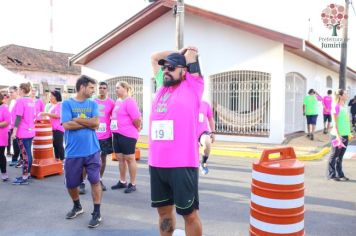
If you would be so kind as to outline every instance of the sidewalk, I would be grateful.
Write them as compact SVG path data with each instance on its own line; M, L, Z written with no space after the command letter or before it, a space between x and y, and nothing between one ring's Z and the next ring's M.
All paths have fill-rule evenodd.
M330 146L329 135L324 134L320 131L315 133L313 141L306 137L306 134L302 133L298 133L288 138L284 144L273 144L253 143L233 142L217 141L213 144L211 153L212 155L227 156L233 156L253 158L260 158L261 154L264 149L276 148L289 146L293 147L299 160L314 160L319 159L325 156L330 150ZM139 141L138 139L137 147L145 149L149 148L148 147L148 136L140 136Z

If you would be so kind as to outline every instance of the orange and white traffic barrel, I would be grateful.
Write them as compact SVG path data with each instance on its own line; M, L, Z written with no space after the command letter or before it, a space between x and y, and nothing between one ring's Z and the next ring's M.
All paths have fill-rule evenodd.
M62 161L54 159L53 138L52 127L49 119L45 120L36 120L35 125L35 136L33 139L33 161L31 169L31 175L36 177L40 179L44 178L46 176L57 174L62 174L63 172Z
M250 235L293 236L301 236L305 234L304 229L304 164L297 160L295 153L292 147L269 149L263 151L260 160L253 163L251 191L250 216ZM270 154L280 153L280 157L274 159L270 159Z
M42 120L40 121L36 121L35 126L35 136L33 139L33 155L35 159L41 159L52 158L54 157L53 146L53 137L52 128L51 124L49 120Z

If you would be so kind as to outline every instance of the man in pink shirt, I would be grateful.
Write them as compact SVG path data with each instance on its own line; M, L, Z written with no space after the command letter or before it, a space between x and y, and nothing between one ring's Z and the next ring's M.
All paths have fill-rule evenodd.
M325 96L322 98L323 110L324 126L324 130L323 133L326 134L329 132L332 119L331 117L332 99L332 90L328 90L327 92L327 96Z
M161 235L172 235L175 228L175 222L174 205L178 214L183 216L185 223L185 227L186 235L202 235L202 227L198 211L199 207L198 182L199 157L197 132L199 107L204 88L204 82L200 74L200 70L199 63L197 59L197 49L194 47L189 47L176 52L167 51L157 53L151 57L158 59L157 63L152 63L154 72L159 71L158 66L160 66L164 74L163 86L157 92L152 104L149 127L149 155L148 159L151 181L151 195L152 207L157 208L159 219L159 229Z
M99 118L100 122L99 127L96 132L99 141L101 152L101 158L102 164L100 172L100 181L103 191L106 191L106 186L103 184L102 179L105 170L106 164L106 156L113 153L112 139L112 135L110 127L111 115L115 103L112 99L108 97L108 84L105 82L99 82L99 96L93 100L98 104L99 114Z
M207 161L209 157L211 148L211 144L215 141L215 123L211 106L205 101L201 101L199 110L198 125L198 140L200 145L203 149L203 152L202 161L200 165L200 169L202 173L202 174L206 175L209 171L208 167L207 166Z

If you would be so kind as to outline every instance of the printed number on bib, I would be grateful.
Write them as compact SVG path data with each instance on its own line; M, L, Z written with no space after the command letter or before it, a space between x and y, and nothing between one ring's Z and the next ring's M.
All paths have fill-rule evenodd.
M107 128L106 123L100 123L99 126L98 130L96 131L100 133L105 133L106 131L106 126Z
M174 140L173 131L173 120L162 120L158 121L152 121L151 132L151 136L152 140Z
M203 113L199 113L199 122L202 123L204 122L204 114Z
M112 120L110 125L110 129L113 130L117 130L118 129L117 120Z

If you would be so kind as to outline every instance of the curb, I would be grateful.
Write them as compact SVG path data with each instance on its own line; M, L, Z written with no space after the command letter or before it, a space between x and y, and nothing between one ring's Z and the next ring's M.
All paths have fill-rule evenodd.
M216 155L234 157L258 158L260 158L262 153L260 152L254 152L240 151L230 150L218 149L212 148L211 153L212 155ZM298 160L307 161L318 160L322 158L328 153L330 152L331 148L332 147L323 147L318 153L308 154L304 154L298 155L297 153L297 158ZM137 142L136 147L146 149L148 149L148 144L146 143L138 143ZM272 154L271 156L272 158L276 158L279 156L276 154Z

